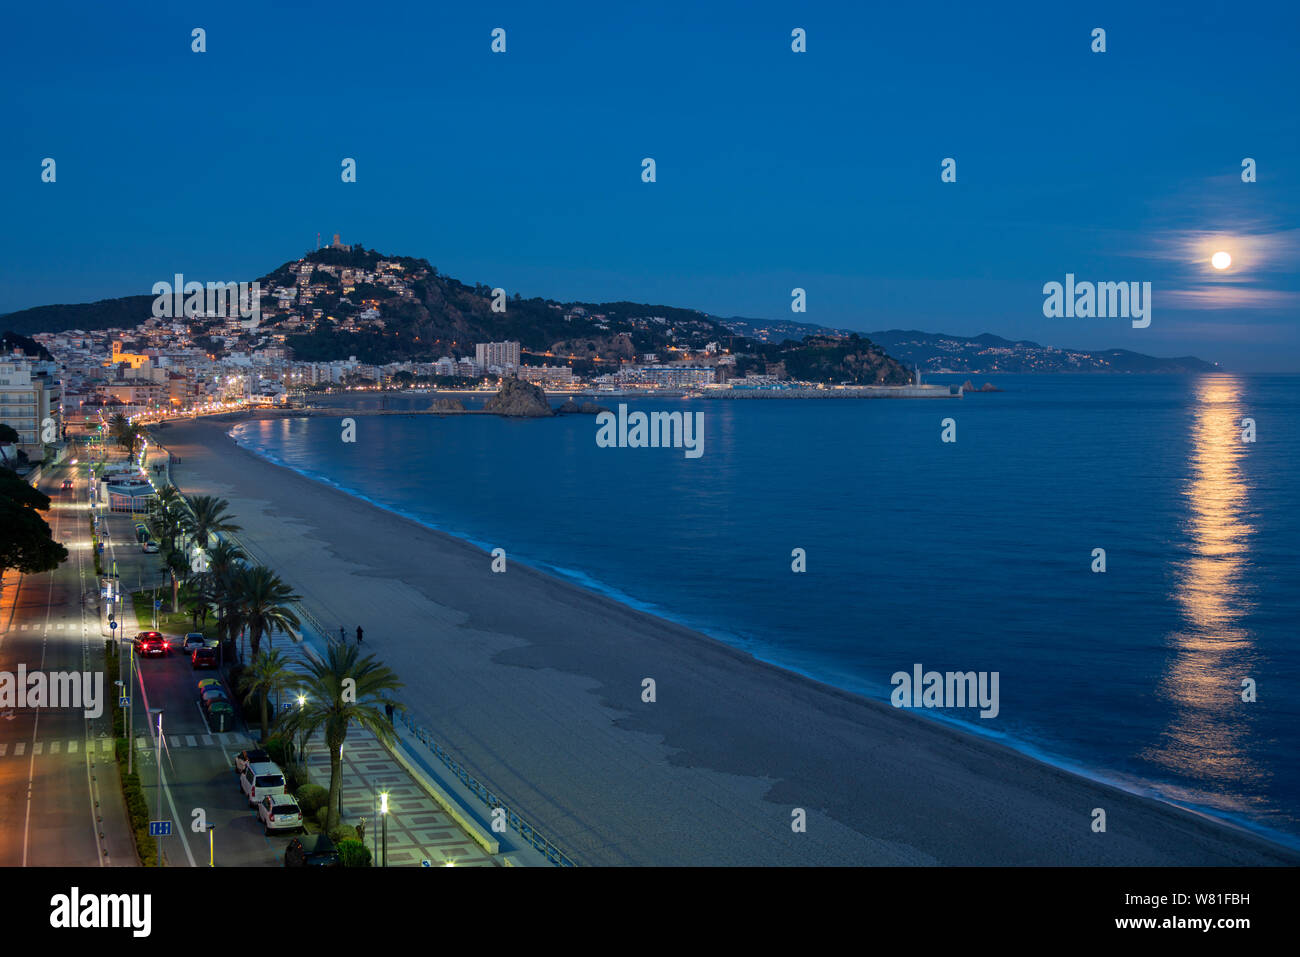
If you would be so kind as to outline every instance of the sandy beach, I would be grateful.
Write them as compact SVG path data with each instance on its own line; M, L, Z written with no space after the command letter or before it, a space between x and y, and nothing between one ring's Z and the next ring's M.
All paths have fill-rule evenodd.
M365 649L379 655L407 684L401 697L414 719L579 863L591 865L1295 865L1300 854L1208 818L1068 773L988 741L763 663L708 637L511 562L505 574L492 573L490 556L478 548L390 513L244 451L226 436L235 419L173 423L157 437L183 461L172 473L182 491L226 497L243 530L239 537L303 596L305 606L331 630L365 628ZM1106 809L1107 833L1091 832L1091 811ZM807 811L807 833L792 832L792 809ZM642 680L656 681L657 702L642 702Z

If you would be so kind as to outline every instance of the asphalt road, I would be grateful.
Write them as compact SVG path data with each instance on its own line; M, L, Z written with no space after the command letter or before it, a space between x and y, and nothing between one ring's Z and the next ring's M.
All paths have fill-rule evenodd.
M112 692L111 681L105 681L103 715L88 720L82 708L0 708L0 866L130 866L136 861L111 748L111 726L106 699ZM0 598L0 670L16 676L20 664L30 671L103 672L103 645L96 608L82 600L92 601L97 589L91 552L84 479L74 491L58 491L66 471L58 469L42 486L53 502L47 518L56 539L68 547L70 559L52 573L22 576L11 570Z
M74 474L66 467L47 475L41 487L53 500L48 516L55 538L68 548L70 558L55 572L21 577L11 571L0 599L0 671L16 675L21 664L28 670L93 672L103 676L103 715L91 720L78 708L0 708L0 866L128 866L137 863L111 746L108 697L117 694L117 674L103 674L103 646L110 633L93 565L86 477L83 470L70 491L60 490L61 480ZM224 733L211 733L198 703L197 679L217 676L215 671L193 671L187 657L178 654L138 661L134 697L135 762L151 809L159 807L158 760L148 709L162 709L164 732L162 810L150 817L172 821L172 836L159 839L168 866L208 866L210 846L217 866L279 866L291 834L267 836L239 787L232 756L255 739L240 725ZM105 567L115 560L124 595L117 635L139 632L128 596L133 587L160 581L160 561L136 547L132 516L103 514L100 528L107 528Z
M172 820L172 835L159 840L169 866L208 866L210 850L216 866L282 866L284 849L294 835L285 833L268 836L241 791L234 769L234 755L257 739L238 720L234 730L215 732L210 729L199 704L197 680L218 676L232 701L236 696L215 670L194 670L185 654L175 651L162 658L136 659L138 674L133 684L134 726L138 748L135 758L154 820ZM124 595L119 616L124 635L151 629L151 620L137 623L128 593L139 586L165 583L159 554L144 553L136 543L132 516L103 512L100 525L108 525L107 561L115 562ZM163 786L161 818L158 811L157 752L153 733L158 719L147 715L162 708L163 752ZM169 609L171 588L159 587L158 595ZM170 643L178 644L184 635L165 632ZM210 844L207 825L215 825Z

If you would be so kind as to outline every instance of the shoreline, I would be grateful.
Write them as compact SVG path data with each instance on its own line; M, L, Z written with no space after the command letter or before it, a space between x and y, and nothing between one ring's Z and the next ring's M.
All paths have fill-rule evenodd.
M1300 836L1295 836L1205 805L1182 801L1160 793L1161 784L1101 769L1052 753L1049 744L1014 736L960 720L939 709L909 709L918 720L935 722L953 731L1004 747L1023 757L1095 783L1186 812L1251 835L1300 854ZM759 651L748 649L711 630L709 625L673 616L659 603L638 598L582 572L568 572L548 562L526 556L515 560L544 576L611 601L620 606L682 628L762 663L856 698L879 704L889 697L891 687L851 687L779 658L775 650L770 658ZM251 452L266 462L341 492L355 500L452 539L473 546L487 556L493 546L466 533L436 525L332 482L329 478L289 464L271 454ZM246 415L231 420L232 429L252 419L274 416ZM741 640L739 633L731 633L734 639Z
M1048 762L935 715L914 715L759 658L708 635L520 563L494 576L483 548L242 448L225 433L254 414L171 425L161 439L185 459L175 478L182 490L225 496L249 539L328 627L350 589L365 612L367 643L408 682L402 698L420 722L581 863L608 864L1295 864L1296 851L1247 826ZM401 537L404 551L428 557L417 567L394 565L391 546L364 540L375 530ZM1109 833L1091 834L1089 812L1099 805L1108 811ZM789 815L796 806L808 810L808 833L792 834ZM641 676L656 676L659 702L641 702ZM429 665L443 665L456 680L439 682ZM419 633L432 626L436 647L422 647ZM454 581L449 597L437 585Z

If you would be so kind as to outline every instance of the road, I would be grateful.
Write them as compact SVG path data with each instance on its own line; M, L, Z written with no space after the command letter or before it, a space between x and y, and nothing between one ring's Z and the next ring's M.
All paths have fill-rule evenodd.
M87 481L83 470L72 490L59 487L75 470L66 467L47 473L40 486L53 500L47 517L55 538L69 550L69 559L53 572L26 576L9 573L0 600L0 672L67 671L99 673L103 683L103 715L92 719L76 708L16 708L0 712L0 866L131 866L137 862L112 750L108 696L117 694L117 674L104 674L103 648L110 632L93 563ZM158 762L149 709L162 709L164 731L162 809L150 817L172 821L172 836L159 839L168 866L208 866L211 845L216 866L279 866L291 835L266 835L239 788L232 755L253 742L243 727L212 734L197 703L197 680L215 672L194 672L185 656L174 653L163 659L138 660L134 696L135 765L151 809L159 807ZM132 586L159 580L159 558L136 548L132 516L101 511L101 534L107 533L104 568L116 565L126 601L117 611L119 637L140 631L128 596ZM216 825L210 844L207 825Z
M91 720L80 708L18 707L0 712L0 866L130 866L136 861L111 746L111 721L105 701L104 714ZM103 640L94 599L97 589L92 558L84 480L73 491L59 491L59 482L71 472L57 469L42 486L53 502L47 517L54 535L70 552L68 561L51 573L23 576L11 570L0 598L0 670L14 676L21 664L29 671L103 672ZM104 698L112 692L111 681L105 681Z

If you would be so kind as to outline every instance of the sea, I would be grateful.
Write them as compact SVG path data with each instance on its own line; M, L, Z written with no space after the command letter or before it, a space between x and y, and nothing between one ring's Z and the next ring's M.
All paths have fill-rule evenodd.
M232 433L241 446L378 505L625 603L687 625L765 660L851 692L889 701L895 674L915 670L997 672L1000 702L996 718L972 708L926 709L924 715L994 739L1061 767L1228 820L1300 848L1300 642L1300 469L1300 378L1217 374L1192 376L1032 375L983 376L1001 390L953 399L723 400L613 397L596 400L612 409L701 413L704 445L698 458L679 448L600 447L591 414L522 421L485 416L360 416L356 452L343 453L336 419L300 418L244 422ZM351 394L328 404L397 411L429 408L433 394ZM967 376L929 379L958 385Z

